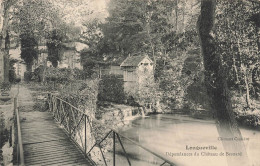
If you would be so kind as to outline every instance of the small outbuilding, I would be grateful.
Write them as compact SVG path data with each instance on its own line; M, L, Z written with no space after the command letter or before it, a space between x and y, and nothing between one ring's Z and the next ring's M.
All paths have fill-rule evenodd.
M123 71L124 86L125 92L133 92L134 89L139 88L140 88L140 85L144 84L144 83L152 81L154 77L154 73L153 70L154 66L153 61L147 56L149 55L139 55L137 56L132 56L128 57L124 60L120 66Z

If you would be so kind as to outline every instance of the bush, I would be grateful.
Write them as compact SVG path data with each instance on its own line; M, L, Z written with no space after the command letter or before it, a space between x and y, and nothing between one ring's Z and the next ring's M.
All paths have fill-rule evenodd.
M71 69L65 69L61 68L63 69L55 68L46 68L45 74L46 80L47 81L53 81L61 83L67 82L71 80L73 80L72 77L72 73Z
M236 120L237 120L239 124L246 126L255 128L255 127L259 128L260 126L260 116L258 115L250 114L242 115L235 113L236 115Z
M124 89L124 83L122 77L114 75L103 76L102 80L100 80L99 85L99 89L98 100L101 101L108 101L118 103L124 103L126 96L125 98Z
M34 70L34 73L37 81L42 82L43 80L44 66L40 65L42 66L40 66Z
M0 82L0 89L3 89L4 91L12 89L11 88L11 84L8 82Z
M67 84L61 89L59 89L59 97L75 106L80 109L83 110L88 111L88 114L95 114L96 108L97 99L98 89L98 84L99 80L97 79L93 79L95 80L86 80L82 81L78 80Z
M21 78L16 78L15 83L17 83L21 82Z
M62 84L73 81L74 80L85 80L87 77L86 72L82 70L77 69L57 68L46 68L45 73L46 82L47 81L54 81L58 83L62 83ZM36 72L38 73L39 77L43 78L43 68L38 70L40 71Z
M31 81L33 76L33 73L28 71L24 72L24 80L27 82Z
M15 83L17 78L16 75L15 71L13 70L9 70L9 82L14 83Z

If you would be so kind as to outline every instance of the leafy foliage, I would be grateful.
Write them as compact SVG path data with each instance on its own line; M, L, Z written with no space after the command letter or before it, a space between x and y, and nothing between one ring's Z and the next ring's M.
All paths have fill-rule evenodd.
M99 80L97 79L92 79L94 80L71 81L63 86L63 88L59 90L60 94L59 94L61 98L65 100L75 106L84 111L89 115L94 117L96 110L96 106L98 91L98 84Z
M38 40L41 37L45 37L49 30L50 30L51 26L59 23L59 19L57 10L54 7L52 3L51 4L49 0L20 0L19 2L14 5L14 9L12 25L12 29L18 34L34 33Z
M199 49L198 39L198 35L196 31L196 22L194 18L198 15L199 3L182 1L178 2L165 0L161 1L136 1L132 0L128 1L120 0L111 0L108 6L109 17L107 17L106 22L95 27L103 33L98 43L85 54L84 57L91 57L102 60L106 58L113 62L116 59L141 52L147 53L155 63L155 79L156 83L151 84L150 88L151 93L147 94L145 88L135 95L135 100L142 103L155 94L160 94L162 101L174 107L185 100L186 88L192 83L192 79L184 73L182 71L182 65L187 57L186 54L189 50ZM182 61L179 66L174 63L176 61ZM177 10L177 15L172 14ZM191 13L191 9L196 12ZM183 82L189 82L187 85ZM200 54L198 52L194 54Z
M125 98L124 89L124 83L122 77L118 77L114 75L109 75L102 78L99 83L99 89L98 100L101 101L109 101L119 103L124 103Z
M38 43L33 34L28 32L20 35L21 43L21 57L25 62L27 66L27 71L31 71L32 69L33 61L38 58L38 48L37 50Z
M227 1L218 1L217 10L215 32L215 36L218 47L218 52L220 53L223 60L223 63L225 70L229 77L229 86L237 90L241 90L247 93L246 99L248 100L248 104L250 107L249 96L250 91L250 95L257 96L258 85L255 80L256 80L260 77L256 73L259 69L259 51L258 40L259 36L258 31L257 22L251 21L253 16L258 12L257 8L259 9L260 4L248 1L236 1L231 3Z
M127 56L129 53L142 52L146 51L151 53L157 49L159 52L161 45L162 47L161 38L162 34L170 30L171 26L167 19L167 12L171 11L169 8L173 7L173 2L169 1L150 1L131 1L115 0L110 2L109 9L110 16L107 19L107 23L102 25L102 30L104 34L103 40L105 45L109 47L109 51L117 53L121 53Z
M61 68L63 69L55 68L47 68L45 72L45 76L47 81L54 81L58 83L65 83L70 81L74 79L73 70L64 68L65 69Z
M60 61L62 57L63 51L62 43L63 39L62 33L59 30L55 29L52 32L51 37L49 38L51 38L47 43L48 52L48 56L47 58L52 64L54 68L55 66L55 69L58 65L58 61Z
M11 59L9 65L10 65L9 72L9 82L14 83L19 82L19 80L16 75L15 70L14 63L15 65L16 61L17 60Z

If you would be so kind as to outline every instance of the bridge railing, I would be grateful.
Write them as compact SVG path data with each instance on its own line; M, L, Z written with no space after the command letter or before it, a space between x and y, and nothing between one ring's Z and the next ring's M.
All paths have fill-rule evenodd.
M24 166L24 157L23 148L21 132L21 128L19 115L18 106L18 100L17 95L14 99L14 125L16 129L15 130L15 134L16 138L14 138L15 140L15 144L16 150L15 148L16 159L14 159L16 165L19 165Z
M108 165L106 157L104 151L105 146L101 146L103 142L106 142L106 145L110 145L112 142L113 156L113 166L117 165L116 164L116 141L117 139L123 151L124 156L126 159L129 166L131 166L131 161L122 141L122 138L143 149L147 152L157 157L162 160L161 166L162 166L167 164L171 166L176 165L164 157L154 152L143 146L137 142L121 134L116 130L110 127L98 120L90 118L86 113L79 109L74 106L68 102L52 94L48 94L48 103L49 111L52 112L54 118L64 129L76 146L78 146L82 152L86 156L94 157L90 155L94 148L99 149L103 160L104 165Z

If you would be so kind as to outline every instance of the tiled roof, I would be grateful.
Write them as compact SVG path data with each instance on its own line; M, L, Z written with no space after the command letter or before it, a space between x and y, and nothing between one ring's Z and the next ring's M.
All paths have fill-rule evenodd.
M144 58L148 58L150 61L150 58L148 56L144 55L140 56L132 56L125 59L120 66L122 67L131 66L138 66L138 65Z

